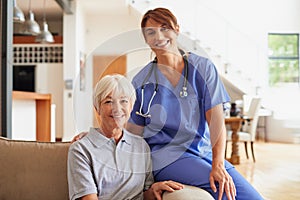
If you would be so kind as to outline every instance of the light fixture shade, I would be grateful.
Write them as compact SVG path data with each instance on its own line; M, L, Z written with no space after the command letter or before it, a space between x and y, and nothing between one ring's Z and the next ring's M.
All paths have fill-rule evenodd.
M35 42L44 43L53 43L54 41L54 39L52 35L49 31L48 29L48 25L45 20L43 23L43 29L36 37Z
M22 11L17 5L16 0L14 0L14 4L13 17L13 21L19 23L21 23L25 21L24 13Z
M29 19L25 21L23 25L23 29L22 33L26 35L36 35L40 33L40 29L39 25L34 19L34 14L30 9L29 14Z
M21 9L16 5L14 6L13 15L13 21L19 23L21 23L25 21L25 18L23 13Z

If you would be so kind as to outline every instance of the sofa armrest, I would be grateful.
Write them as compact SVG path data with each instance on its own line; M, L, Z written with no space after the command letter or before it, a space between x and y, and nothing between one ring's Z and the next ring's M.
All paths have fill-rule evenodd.
M46 142L22 141L12 140L0 137L0 167L1 165L0 174L0 199L17 199L30 200L34 199L53 200L68 199L67 166L67 156L70 143L66 143L60 142L56 143Z

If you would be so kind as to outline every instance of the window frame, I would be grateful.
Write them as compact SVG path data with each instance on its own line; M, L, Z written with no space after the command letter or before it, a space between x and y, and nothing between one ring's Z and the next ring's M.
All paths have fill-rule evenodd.
M300 88L300 54L299 37L299 33L275 33L271 32L273 33L268 33L268 49L270 49L269 42L269 37L270 35L287 36L296 36L297 38L297 56L269 56L268 54L268 61L275 60L297 60L298 62L298 81L292 82L276 82L279 83L297 83ZM270 77L270 65L268 65L268 74ZM269 81L269 87L270 85L271 87L270 83Z

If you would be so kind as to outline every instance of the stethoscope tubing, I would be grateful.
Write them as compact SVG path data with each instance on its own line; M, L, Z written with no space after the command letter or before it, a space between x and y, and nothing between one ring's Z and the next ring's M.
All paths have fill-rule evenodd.
M150 118L151 117L150 113L150 109L152 102L154 98L157 93L158 89L158 80L156 68L157 64L157 58L156 58L152 61L152 65L150 70L144 80L141 87L141 103L139 111L136 111L136 114L146 118L148 117ZM144 113L142 113L142 109L144 104L144 93L145 85L146 81L148 81L153 71L154 69L155 78L155 82L156 80L154 91L151 97L147 107L147 111ZM187 87L188 69L188 61L187 56L180 48L180 53L181 53L184 60L184 81L182 89L179 94L181 98L184 98L188 96Z

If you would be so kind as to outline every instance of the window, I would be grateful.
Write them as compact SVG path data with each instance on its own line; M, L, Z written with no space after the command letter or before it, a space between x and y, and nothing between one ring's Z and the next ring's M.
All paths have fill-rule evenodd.
M280 86L289 83L295 83L299 84L299 34L279 34L271 33L268 35L269 57L269 82L270 86Z

